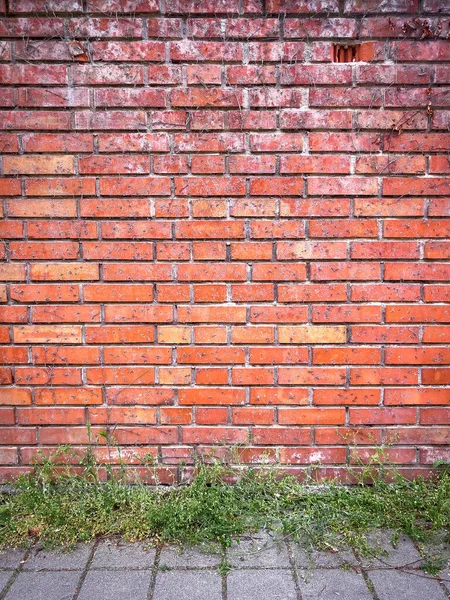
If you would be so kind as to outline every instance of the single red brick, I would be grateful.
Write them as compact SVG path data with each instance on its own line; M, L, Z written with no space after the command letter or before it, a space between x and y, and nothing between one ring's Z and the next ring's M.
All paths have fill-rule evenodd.
M233 368L232 373L232 381L233 385L246 385L250 386L261 385L267 385L274 384L274 371L270 368L241 368Z
M102 404L102 392L100 388L87 388L89 387L77 388L73 387L67 388L51 388L48 387L44 388L35 388L35 402L39 405L59 404L68 405L79 405Z
M345 422L345 409L337 408L326 409L310 408L281 408L279 411L279 424L298 425L343 425Z
M105 306L105 323L131 322L162 323L170 323L173 319L173 311L172 307L163 305L137 304L124 305L116 304Z
M280 217L327 217L350 216L350 199L346 198L332 199L309 199L287 198L280 199Z
M223 242L217 242L213 241L211 242L195 242L192 244L193 248L193 260L226 260L226 244Z
M248 440L248 432L247 428L239 427L203 427L195 426L193 427L184 427L182 431L182 442L185 443L195 444L202 443L219 443L221 444L226 443L231 444L246 443Z
M237 284L231 286L232 301L237 302L266 302L274 299L274 288L273 284Z
M203 285L193 285L194 297L194 302L205 303L222 303L226 302L227 296L227 290L225 285L216 285L207 284Z
M313 392L313 404L322 405L334 404L343 405L377 405L380 401L380 390L365 388L361 389L353 388L349 390L335 388L333 389L315 389Z
M383 178L383 194L388 195L444 195L448 195L450 191L450 185L448 179L441 177L432 177L428 178L418 178L413 180L406 178Z
M139 19L118 17L116 16L112 18L102 17L83 17L70 19L68 24L70 37L79 39L98 38L124 38L128 40L130 38L142 38L142 21ZM113 10L117 10L116 3Z
M308 348L293 348L279 347L275 348L259 347L251 347L249 351L250 359L250 364L255 364L259 365L264 364L291 364L308 363Z
M385 360L387 365L425 365L450 364L450 352L449 348L444 346L426 347L411 347L400 346L396 347L387 347L385 351Z
M225 327L221 326L199 326L194 328L194 344L227 344L227 332Z
M67 367L54 367L53 365L51 369L44 367L16 367L15 372L15 381L17 385L69 385L82 386L82 375L81 368Z
M105 42L99 41L95 41L91 43L93 59L102 61L151 62L160 62L164 60L164 43L159 41L109 41ZM101 65L94 65L98 69Z
M385 396L384 403L387 405L414 405L445 404L448 400L448 390L441 388L424 388L420 389L414 388L391 388L385 390Z
M209 368L197 367L196 370L196 383L199 385L223 385L228 383L228 368Z
M106 400L108 405L149 405L171 404L173 403L174 395L174 391L166 388L154 388L132 387L128 386L126 387L109 387L106 391Z
M126 344L133 343L143 343L154 342L155 338L154 332L154 328L146 326L122 325L124 326L87 326L85 329L86 344L101 344L105 343L114 344L122 343Z
M31 396L31 389L29 388L2 387L0 390L0 405L12 405L16 406L25 405L30 405L32 401Z
M219 408L209 408L198 407L196 410L196 424L201 425L226 425L228 422L228 409L223 407Z
M226 76L227 82L231 85L267 85L276 84L277 79L276 66L274 65L259 65L250 65L228 66L226 69Z
M311 443L311 429L306 427L297 428L281 427L259 427L257 426L253 428L253 443L259 445L304 445Z
M205 347L193 348L179 348L177 352L178 364L243 364L245 361L245 353L244 349L240 348L226 347L228 348L212 347Z
M352 326L351 331L351 341L358 343L387 343L391 344L402 343L408 343L415 344L419 343L419 337L420 333L418 327L371 326L370 328L360 325L362 326Z
M106 364L147 364L151 365L162 364L171 364L172 356L171 348L165 347L134 346L130 347L123 346L109 346L104 348L104 360Z
M86 367L86 380L89 385L106 385L110 384L119 385L125 385L130 384L139 385L150 385L155 383L155 368L146 366L144 367L127 367L122 366L118 367Z
M380 364L381 356L381 352L379 348L350 347L344 348L340 347L334 348L330 347L318 348L313 348L313 364L327 364L331 365L336 364L340 365L349 364L357 365L372 364Z
M277 387L272 386L270 387L258 387L250 389L250 403L257 405L305 405L309 403L308 390L299 388L290 388L277 386Z
M82 408L66 408L36 408L18 409L17 411L18 425L81 425L85 423L85 410Z
M274 423L274 409L262 408L244 407L246 408L232 408L232 423L235 425L270 425Z
M356 367L350 369L350 381L352 385L413 385L418 383L419 379L418 369L403 367L391 367L387 368L381 367Z

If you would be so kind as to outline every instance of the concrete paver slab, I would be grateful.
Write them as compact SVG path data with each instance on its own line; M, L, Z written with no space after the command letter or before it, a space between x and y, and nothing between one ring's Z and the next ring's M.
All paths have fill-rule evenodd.
M74 571L60 571L56 572L21 572L17 577L6 595L5 600L71 600L74 594L80 579L80 572Z
M220 575L216 572L204 571L170 571L158 572L156 582L153 599L154 600L221 600L222 596L222 584Z
M14 569L18 567L23 559L26 551L23 549L9 549L0 551L0 569Z
M13 571L9 571L5 570L6 571L0 571L0 593L2 592L11 577L13 573Z
M388 531L378 531L368 536L369 543L376 548L383 551L383 554L378 557L361 557L361 563L366 567L384 567L388 566L399 567L406 567L415 568L419 567L422 561L420 554L410 539L406 535L400 534L398 541L394 546L392 543L392 533Z
M213 552L209 552L203 548L184 548L166 547L162 549L159 563L161 567L180 568L192 568L213 567L218 566L222 558L220 554Z
M122 542L118 542L115 540L105 540L99 544L95 552L91 566L93 568L136 568L150 569L153 567L156 551L154 548L148 548L145 544L139 543L129 544Z
M340 598L343 600L373 600L373 597L366 584L362 575L354 572L341 569L326 569L328 570L299 571L299 582L302 600L336 600ZM393 596L390 600L394 600Z
M260 532L251 537L245 537L241 539L240 543L234 542L227 552L228 560L233 567L266 567L289 568L290 564L286 545L283 539L279 536L274 537L264 532Z
M355 566L359 563L358 562L354 554L350 549L333 552L331 551L324 551L310 550L298 544L292 544L291 546L294 563L297 567L308 568L337 568L347 564Z
M228 576L227 587L227 592L228 600L297 600L297 594L292 574L290 571L280 570L256 570L247 569L243 570L232 571Z
M393 570L383 570L378 570L369 571L369 577L373 584L376 592L380 600L447 600L446 596L439 584L433 577L427 576L424 572L412 573Z
M97 571L89 571L81 588L78 600L146 600L151 580L151 571L112 571L101 570Z
M24 570L84 570L91 551L92 544L79 544L74 550L67 552L58 550L52 551L45 550L41 547L36 547L32 549L29 557L24 566Z
M448 591L449 595L450 593L450 569L447 570L439 574L443 584Z

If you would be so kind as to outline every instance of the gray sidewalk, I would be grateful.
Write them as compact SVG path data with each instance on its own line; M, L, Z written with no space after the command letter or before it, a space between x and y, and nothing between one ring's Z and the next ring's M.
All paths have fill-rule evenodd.
M360 559L351 551L331 553L319 552L308 554L296 544L261 533L244 538L228 550L225 555L193 549L181 552L175 548L148 549L142 544L128 544L111 540L102 540L93 544L80 546L72 553L47 552L35 546L26 551L11 550L0 554L0 600L448 600L450 596L450 569L441 571L437 576L428 575L420 569L421 559L417 547L403 535L395 549L390 545L390 534L381 531L374 540L387 551L380 559Z

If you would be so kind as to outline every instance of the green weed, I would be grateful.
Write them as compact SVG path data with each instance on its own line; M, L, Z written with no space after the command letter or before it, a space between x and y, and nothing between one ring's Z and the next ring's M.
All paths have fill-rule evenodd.
M417 480L409 481L398 474L388 482L381 472L370 466L371 485L364 484L369 474L363 472L357 485L347 486L332 481L320 485L310 482L304 485L292 476L280 476L275 467L262 470L243 469L239 479L228 466L198 464L195 475L189 484L173 487L148 487L138 482L132 486L125 483L124 470L117 475L110 471L107 481L100 481L99 472L109 468L95 463L89 454L81 474L57 464L57 460L42 460L31 475L22 476L16 480L14 493L3 494L0 499L0 547L23 545L36 538L46 547L61 545L66 547L104 535L121 535L127 540L147 540L154 543L165 542L184 544L219 543L227 548L234 538L246 532L264 529L282 532L312 548L335 549L348 544L364 555L373 551L365 538L367 533L379 528L388 528L396 534L404 532L420 543L428 534L448 528L450 524L450 475L446 469L438 473L432 481ZM70 453L70 448L62 448L60 454Z

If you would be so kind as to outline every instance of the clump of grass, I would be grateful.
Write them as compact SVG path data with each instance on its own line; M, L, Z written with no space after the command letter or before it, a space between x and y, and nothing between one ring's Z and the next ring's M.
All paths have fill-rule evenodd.
M101 535L121 535L128 540L148 540L153 543L168 542L184 544L218 543L229 547L233 538L246 532L263 528L280 531L305 544L323 549L349 545L364 553L370 550L365 535L378 528L388 528L398 533L403 532L420 542L431 532L448 528L450 524L450 475L445 469L429 482L420 478L410 482L397 473L390 483L377 471L371 470L371 485L360 484L347 486L331 481L325 485L303 484L291 476L280 476L276 469L263 470L243 469L240 477L231 484L229 478L236 475L228 466L198 464L195 475L189 484L175 487L127 485L123 476L111 473L108 481L101 481L98 473L105 465L96 465L90 456L81 472L75 473L57 466L54 460L43 460L32 474L19 477L14 483L14 493L2 495L0 501L0 547L28 544L30 537L38 540L46 547L74 545L77 541L87 541Z

